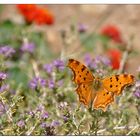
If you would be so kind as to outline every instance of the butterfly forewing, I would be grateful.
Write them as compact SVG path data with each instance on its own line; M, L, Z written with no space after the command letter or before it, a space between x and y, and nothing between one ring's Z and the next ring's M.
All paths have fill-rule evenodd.
M84 105L89 106L89 105L95 96L94 92L93 91L93 82L95 78L94 77L90 71L89 71L87 67L78 61L73 59L69 59L68 66L68 67L72 69L74 76L73 81L78 85L76 91L79 96L79 101L83 103Z
M115 93L115 95L120 95L122 90L123 90L123 88L134 83L134 76L130 74L121 74L119 75L114 75L110 77L104 78L102 81L103 87L107 90L111 92Z
M73 81L77 84L86 83L94 81L94 77L90 71L91 70L87 70L89 69L84 65L78 61L73 59L69 59L68 66L70 68L71 68L74 74L74 76Z

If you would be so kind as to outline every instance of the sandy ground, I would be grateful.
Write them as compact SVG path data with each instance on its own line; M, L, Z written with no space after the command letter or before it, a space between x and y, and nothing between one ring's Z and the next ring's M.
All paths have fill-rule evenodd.
M106 18L101 23L99 28L104 25L108 24L112 24L117 25L120 29L125 40L128 41L131 35L135 35L135 38L133 42L133 47L139 51L140 51L140 5L47 5L48 8L54 13L55 19L55 24L52 26L43 27L42 31L46 32L47 38L48 36L49 41L53 47L54 51L59 51L62 45L62 41L60 37L60 30L66 29L70 26L72 22L82 23L87 25L89 30L88 31L88 32L92 32L95 28L101 19L106 16ZM22 18L21 17L18 13L15 7L15 5L6 5L4 10L2 14L1 20L3 20L9 18L13 20L15 22L22 22ZM138 55L129 60L130 64L130 68L129 71L133 73L136 73L136 69L140 66L140 56Z

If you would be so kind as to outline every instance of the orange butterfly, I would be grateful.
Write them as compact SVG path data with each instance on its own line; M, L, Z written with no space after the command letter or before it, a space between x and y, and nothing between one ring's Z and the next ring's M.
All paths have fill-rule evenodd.
M92 74L90 70L84 65L78 61L73 59L69 59L68 66L70 68L71 68L74 74L74 76L73 80L78 86L76 90L76 91L79 96L79 101L83 103L85 106L89 106L91 104L94 109L103 109L101 110L106 111L107 106L112 102L114 101L114 97L115 95L117 96L121 94L124 87L125 87L134 83L134 76L130 74L126 74L114 75L110 77L107 77L103 79L95 78Z

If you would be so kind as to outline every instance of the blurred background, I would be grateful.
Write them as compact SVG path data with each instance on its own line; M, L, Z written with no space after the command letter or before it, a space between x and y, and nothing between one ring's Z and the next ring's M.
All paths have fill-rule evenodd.
M126 45L130 39L131 36L133 36L133 41L132 45L134 50L138 53L140 51L140 47L139 46L140 42L139 37L140 39L140 17L139 19L140 11L140 5L37 5L40 7L48 9L48 10L53 16L53 22L48 25L34 25L27 29L29 29L33 31L39 31L43 32L43 34L49 45L48 47L55 52L59 52L62 50L63 42L64 44L62 37L62 32L67 32L68 36L71 36L68 38L73 38L75 37L75 39L71 39L72 41L72 45L68 48L72 50L77 47L76 51L81 49L83 44L74 35L74 32L73 34L69 33L73 25L76 30L83 30L79 28L83 28L84 31L80 31L82 32L86 32L86 37L94 32L98 32L100 33L103 27L107 25L112 25L117 27ZM17 5L1 5L0 12L0 20L1 24L4 21L9 20L13 23L17 24L17 25L21 24L21 25L25 23L25 21L24 16L19 12L21 11L17 7ZM140 63L139 61L140 57L136 52L129 60L129 67L128 71L134 74ZM92 50L94 54L94 50L98 48ZM78 56L77 59L79 59Z
M0 5L0 135L140 135L140 54L140 5L49 5L23 4L21 5ZM123 90L124 94L117 98L108 108L106 112L99 110L95 110L88 109L84 106L79 104L79 99L75 91L77 85L73 83L72 79L73 75L72 71L66 66L68 58L73 58L85 64L96 77L104 78L111 75L123 73L129 73L135 76L136 84ZM120 83L129 84L122 81ZM80 96L85 102L84 97ZM120 90L120 87L115 91Z

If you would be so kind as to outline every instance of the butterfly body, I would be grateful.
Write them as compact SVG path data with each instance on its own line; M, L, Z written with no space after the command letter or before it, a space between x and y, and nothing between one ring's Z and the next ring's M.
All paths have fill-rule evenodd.
M76 91L79 97L79 101L88 107L91 103L94 109L101 109L104 111L105 111L107 106L114 101L114 97L115 95L117 96L121 94L123 89L125 87L134 83L134 76L130 74L123 74L110 76L103 79L98 78L94 76L93 75L91 71L84 65L78 61L73 59L69 59L68 66L73 72L74 75L73 80L77 85Z

